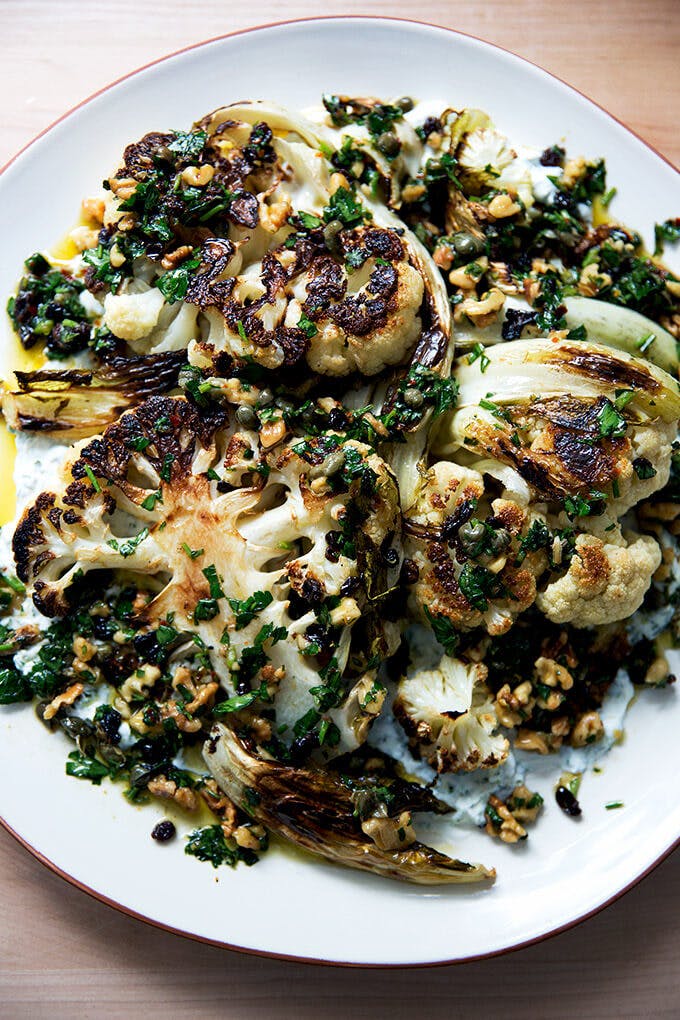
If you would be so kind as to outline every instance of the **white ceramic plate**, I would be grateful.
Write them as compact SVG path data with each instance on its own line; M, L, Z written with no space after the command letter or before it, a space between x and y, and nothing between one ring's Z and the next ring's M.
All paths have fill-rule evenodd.
M577 823L560 813L552 797L552 776L539 785L549 807L527 843L511 849L473 830L456 840L456 855L496 865L499 880L490 888L421 889L346 870L275 847L256 867L217 870L184 855L178 842L161 847L149 838L157 809L129 807L117 786L96 787L64 776L67 739L46 734L28 707L0 711L0 813L7 828L54 869L99 898L153 922L202 939L266 954L358 964L397 965L459 960L498 952L543 937L590 914L625 890L670 851L680 832L680 807L677 796L677 694L667 691L645 691L629 714L626 741L610 753L601 776L590 776L582 788L583 819ZM152 129L182 128L216 106L247 98L271 98L298 108L317 101L322 91L430 98L486 109L512 139L543 147L564 139L571 153L606 157L610 182L619 188L612 212L651 239L653 224L679 212L680 197L676 172L627 130L566 85L519 58L478 41L437 28L390 20L349 18L290 23L223 38L180 53L119 82L70 114L21 154L0 179L0 295L11 292L25 256L61 237L76 219L80 200L115 167L124 145ZM7 353L12 338L4 321L3 347ZM604 804L624 800L623 809L606 811Z

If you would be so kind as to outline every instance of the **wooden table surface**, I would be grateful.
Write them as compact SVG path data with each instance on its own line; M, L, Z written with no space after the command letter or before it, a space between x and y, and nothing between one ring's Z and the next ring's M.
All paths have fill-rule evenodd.
M269 961L212 948L156 930L101 905L48 872L4 832L0 830L0 1018L161 1017L297 1018L338 1017L531 1017L636 1018L680 1015L680 855L676 854L622 900L570 932L500 959L427 971L361 972ZM568 81L615 114L674 163L680 165L680 91L678 10L676 0L616 0L612 3L554 0L423 1L415 7L403 1L365 3L347 2L324 4L323 14L368 13L418 18L473 34L525 56ZM1 109L0 165L65 110L121 74L190 43L248 26L319 13L312 2L230 4L222 0L164 0L163 4L145 4L137 0L0 0Z

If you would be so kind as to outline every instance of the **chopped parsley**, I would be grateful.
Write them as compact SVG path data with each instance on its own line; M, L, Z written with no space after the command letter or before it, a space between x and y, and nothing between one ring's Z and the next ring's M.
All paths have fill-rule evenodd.
M479 361L480 372L484 373L490 364L490 358L486 355L484 346L480 343L476 342L473 347L467 358L469 365Z
M347 228L355 227L363 223L365 219L369 219L371 214L366 211L357 201L352 191L343 187L339 187L330 198L329 203L323 210L324 221L328 223L334 220L340 220Z
M427 606L424 607L425 614L430 624L435 637L448 655L455 655L460 640L460 636L449 619L444 616L437 614L432 614Z
M619 438L626 434L627 426L626 421L611 401L605 398L598 413L599 430L601 438Z
M214 868L224 864L233 867L240 861L249 866L255 863L258 859L257 854L252 850L240 847L234 843L233 847L229 845L220 824L213 824L193 831L189 836L185 849L185 853L196 858L201 861L210 862Z
M236 630L242 629L246 626L265 608L273 602L273 596L270 592L262 591L258 591L244 600L235 599L229 598L229 604L235 616Z
M95 785L100 785L102 779L111 775L111 767L104 764L95 758L89 757L79 751L73 751L68 755L68 759L66 765L66 774L70 776L91 781Z

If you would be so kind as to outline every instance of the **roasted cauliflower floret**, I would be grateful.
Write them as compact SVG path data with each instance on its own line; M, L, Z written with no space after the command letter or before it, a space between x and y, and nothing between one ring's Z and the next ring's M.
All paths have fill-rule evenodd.
M479 768L495 768L506 759L509 746L507 739L495 731L498 724L490 692L485 683L488 669L481 663L468 664L445 655L436 668L417 671L400 682L393 712L410 738L411 748L439 772L470 771Z
M436 629L438 617L455 631L484 626L492 636L504 633L519 613L532 604L536 595L536 579L547 564L541 553L534 553L517 558L520 540L534 519L524 508L512 500L503 498L491 501L485 498L484 480L479 472L443 460L433 466L422 485L415 510L406 523L405 555L417 566L417 579L411 588L411 607L418 617L431 620Z
M148 624L170 624L179 636L196 634L207 650L212 668L228 694L247 697L233 709L273 707L288 742L303 741L300 754L316 750L325 757L355 746L364 739L381 703L374 662L393 651L396 632L380 618L380 600L395 583L400 559L397 551L388 564L383 551L400 536L397 484L385 463L367 446L330 435L262 449L259 434L241 430L225 411L199 412L183 398L152 398L76 452L76 459L65 466L62 491L42 493L20 520L13 542L18 572L31 587L36 606L48 616L68 613L70 586L90 570L124 571L147 577L153 598L139 613Z
M201 351L215 357L225 352L236 358L249 358L270 369L297 364L303 357L312 371L322 375L341 376L357 371L368 376L378 374L387 366L403 362L413 350L421 331L420 311L425 287L420 272L410 263L407 247L394 230L359 226L348 229L339 224L329 251L327 231L320 225L307 235L292 235L289 241L267 253L261 262L249 264L238 276L225 276L221 261L213 262L216 246L204 248L202 265L188 289L187 300L197 302L210 323Z
M156 288L150 288L140 292L115 295L107 294L104 300L104 323L118 337L127 341L137 341L149 335L157 324L164 301L163 293Z
M587 627L612 623L627 618L639 608L653 576L661 561L661 551L656 541L649 536L631 537L628 543L622 541L620 545L606 543L601 539L591 535L579 535L576 540L575 554L565 575L547 586L537 597L537 607L554 623L569 622L578 627Z

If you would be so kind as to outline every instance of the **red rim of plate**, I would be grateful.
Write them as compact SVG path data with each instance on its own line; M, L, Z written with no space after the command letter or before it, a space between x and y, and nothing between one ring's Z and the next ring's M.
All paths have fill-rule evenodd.
M96 900L113 908L125 915L144 922L156 928L202 943L250 955L299 963L361 969L391 969L395 967L426 968L468 963L500 956L537 944L573 928L599 913L618 900L655 870L680 844L680 836L641 873L611 897L580 916L542 934L503 948L475 955L429 962L389 964L361 963L305 957L249 948L191 933L156 920L118 902L95 890L61 869L10 827L4 818L0 817L0 825L25 849L44 866L59 877ZM439 25L414 19L385 17L370 15L343 15L293 19L268 23L219 35L185 47L149 62L104 86L70 109L37 134L0 168L0 176L25 152L55 127L102 94L146 70L180 55L216 42L268 29L290 25L319 22L361 20L411 25L432 28L469 39L505 53L524 63L534 67L578 95L618 124L670 167L678 172L671 161L624 123L582 92L534 62L496 44L490 43L476 36Z

